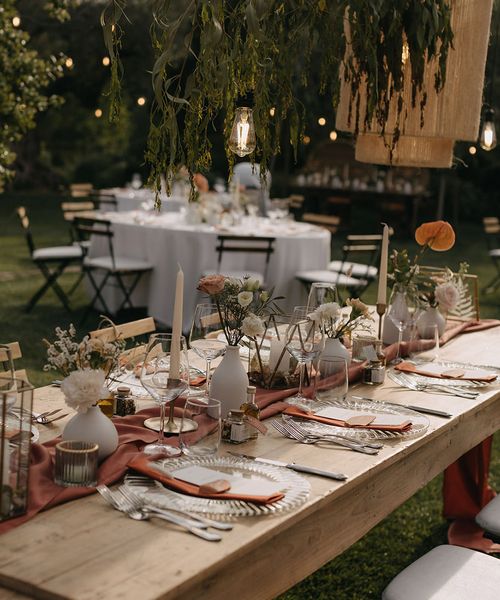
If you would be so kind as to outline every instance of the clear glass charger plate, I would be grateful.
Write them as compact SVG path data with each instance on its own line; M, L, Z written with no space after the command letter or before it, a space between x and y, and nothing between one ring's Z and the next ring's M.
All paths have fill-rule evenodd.
M452 379L431 377L409 372L400 372L393 370L390 371L390 375L393 380L403 385L397 378L401 375L406 376L414 380L416 384L447 386L469 388L478 388L499 383L500 372L500 368L491 366L487 366L449 361L438 360L431 363L444 369L462 369L470 371L477 371L482 373L497 374L496 380L490 382L471 380L462 380L458 378ZM424 361L412 360L416 365L428 363L430 361Z
M424 415L411 410L405 407L378 401L370 401L352 398L347 398L343 400L326 400L314 404L314 412L330 406L358 411L367 414L377 414L398 415L412 421L412 427L406 431L389 431L363 428L343 427L325 424L315 421L293 417L287 417L299 422L301 426L309 432L315 434L330 434L362 440L378 439L382 440L401 439L412 439L423 435L427 430L430 423L428 418Z
M131 487L135 493L139 493L145 502L164 509L176 509L198 513L202 513L215 518L228 519L232 518L281 514L295 509L305 503L310 493L310 485L307 480L290 469L259 463L249 460L232 457L216 457L211 457L167 459L162 463L169 470L177 469L188 466L197 465L217 470L223 473L234 474L247 478L257 478L282 484L281 490L285 495L282 500L266 505L238 500L222 500L202 498L191 496L170 490L158 482L133 475L126 475L125 484Z

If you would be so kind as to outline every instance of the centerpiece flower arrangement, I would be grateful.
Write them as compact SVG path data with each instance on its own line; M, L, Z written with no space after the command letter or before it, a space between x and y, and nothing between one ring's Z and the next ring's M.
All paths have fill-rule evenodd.
M223 416L227 416L228 410L239 409L246 399L246 392L249 382L248 376L242 365L239 355L239 343L246 337L255 343L261 368L262 366L257 339L265 334L266 328L264 317L274 312L280 312L276 302L280 297L273 297L273 291L263 290L258 279L246 276L240 279L217 274L202 277L198 284L198 290L207 294L212 302L216 305L221 324L221 328L228 345L223 359L215 371L211 380L210 389L210 395L222 401Z
M357 298L352 298L345 301L344 307L341 307L337 302L333 302L322 304L308 315L310 319L316 321L319 325L325 336L330 339L340 339L357 329L366 330L370 329L370 321L374 320L367 305Z
M64 377L61 387L67 404L78 412L85 412L99 401L105 387L106 379L118 362L120 355L125 350L125 341L118 336L114 341L104 341L99 338L91 338L87 335L80 341L76 340L76 329L71 323L68 329L64 330L59 327L55 329L56 339L52 342L45 339L44 342L47 347L47 363L44 367L45 371L54 370L59 371Z
M211 300L217 307L224 335L229 346L237 346L244 337L255 338L263 334L265 330L265 326L263 317L273 312L280 312L276 302L282 297L273 297L273 291L262 290L260 280L246 276L241 279L219 275L210 275L200 279L197 289L209 295Z

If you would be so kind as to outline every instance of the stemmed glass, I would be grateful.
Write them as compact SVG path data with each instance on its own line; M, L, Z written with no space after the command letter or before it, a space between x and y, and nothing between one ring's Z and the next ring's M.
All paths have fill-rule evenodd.
M308 318L309 307L299 306L294 309L286 334L286 347L288 351L298 362L300 371L299 389L297 395L286 399L290 404L298 406L308 411L312 404L310 399L304 397L303 392L303 382L306 365L312 363L322 350L323 344L323 334L318 323Z
M156 442L146 445L143 450L146 454L155 455L161 455L169 457L179 456L181 452L179 448L166 444L164 439L165 425L165 405L170 402L170 410L169 421L166 428L167 433L178 433L180 429L179 425L173 417L174 401L188 390L189 370L185 338L181 335L179 348L180 356L178 373L171 373L172 353L175 343L171 334L152 334L149 339L144 360L141 371L140 380L143 386L160 406L159 436Z
M404 330L412 326L419 311L418 295L416 289L412 288L395 285L392 291L387 315L391 320L398 330L398 345L396 357L392 363L398 363L402 361L400 354L401 344Z
M206 373L205 396L209 395L210 378L211 362L224 354L226 346L225 342L218 339L218 335L222 330L222 326L216 304L198 304L196 307L189 337L189 345L195 351L197 355L204 359L206 363Z
M310 288L307 305L308 311L311 312L322 304L333 302L338 302L338 298L336 285L328 282L313 282Z

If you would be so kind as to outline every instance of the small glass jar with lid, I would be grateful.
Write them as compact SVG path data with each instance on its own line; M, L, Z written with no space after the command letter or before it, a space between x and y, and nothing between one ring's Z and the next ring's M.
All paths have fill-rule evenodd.
M248 438L247 428L244 417L244 412L241 410L231 410L223 423L221 437L222 441L235 444L244 443Z

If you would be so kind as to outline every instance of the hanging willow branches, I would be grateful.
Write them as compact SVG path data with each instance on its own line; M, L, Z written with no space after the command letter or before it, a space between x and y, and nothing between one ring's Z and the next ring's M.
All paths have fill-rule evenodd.
M179 165L186 165L190 174L209 169L211 164L211 150L208 132L222 113L226 140L231 128L235 107L246 104L252 106L258 143L255 159L259 161L264 173L272 156L280 151L281 127L287 119L290 133L290 141L296 152L303 133L304 107L300 100L302 90L312 85L309 75L313 69L320 73L318 89L312 91L325 94L335 109L337 103L340 67L351 86L353 100L363 82L366 86L366 123L374 117L381 123L386 118L390 98L401 93L404 86L402 63L403 43L407 43L412 69L411 83L413 98L422 90L424 67L429 60L438 57L435 85L438 91L445 81L446 56L452 40L449 0L242 0L153 0L152 6L151 42L156 53L156 61L151 70L154 95L146 155L151 171L150 183L159 191L162 177L166 177L167 189ZM101 19L106 45L112 61L112 75L110 99L112 118L118 117L120 81L122 73L119 57L123 21L126 17L126 0L109 0ZM348 19L350 34L350 52L346 54L344 19ZM232 166L233 156L226 146L228 161Z

